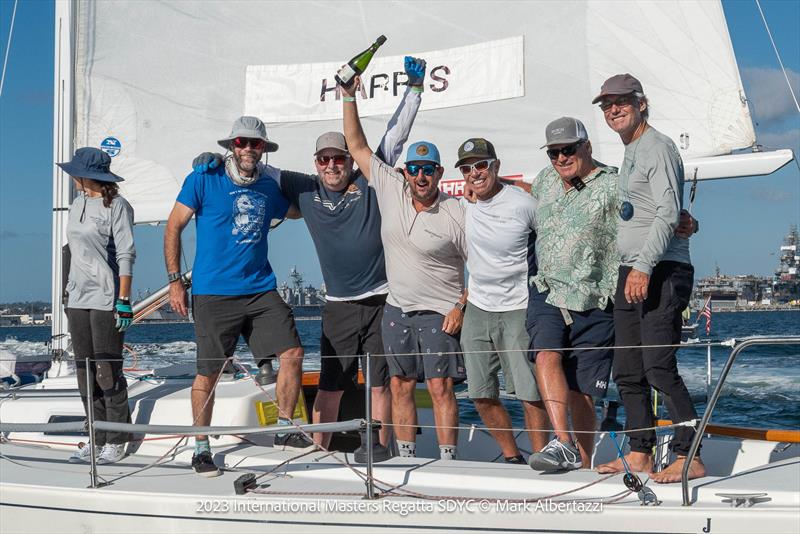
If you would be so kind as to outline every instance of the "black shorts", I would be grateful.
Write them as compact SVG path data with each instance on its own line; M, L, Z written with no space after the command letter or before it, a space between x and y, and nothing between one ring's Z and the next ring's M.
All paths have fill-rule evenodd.
M593 309L582 312L568 311L572 321L572 325L567 325L561 310L545 302L548 292L540 293L534 290L531 294L531 306L536 319L532 331L530 348L535 351L551 350L562 354L562 364L568 385L570 390L601 398L606 395L613 361L614 330L613 306L610 300L605 310ZM610 347L601 349L585 350L557 350L564 348L578 348L581 347ZM536 352L532 352L532 358L535 362Z
M233 355L240 335L244 337L256 361L276 354L279 355L287 350L302 346L296 328L292 310L274 290L258 294L239 296L213 295L193 295L192 301L197 343L197 374L205 376L213 376L222 369L226 358Z
M404 313L398 308L386 303L382 323L382 334L390 376L419 379L442 378L450 377L457 381L463 381L466 377L463 354L458 337L445 333L441 329L445 316L432 311L420 311Z
M356 301L328 301L323 312L321 343L321 368L319 389L325 391L345 391L353 388L357 385L358 355L369 354L379 355L370 359L370 381L372 386L386 386L389 381L386 359L382 354L381 321L386 295L377 295ZM361 357L362 370L366 369L365 358Z

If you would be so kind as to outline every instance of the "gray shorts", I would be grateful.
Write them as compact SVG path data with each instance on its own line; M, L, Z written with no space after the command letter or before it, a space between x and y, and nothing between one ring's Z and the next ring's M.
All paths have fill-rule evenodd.
M441 330L444 319L443 315L430 311L419 311L404 313L398 308L386 303L382 323L382 336L390 376L420 379L440 378L449 377L458 381L464 378L465 370L458 337L447 334Z
M541 401L535 378L534 365L529 360L527 354L529 338L526 328L526 309L503 312L488 312L468 303L465 313L461 339L464 348L469 398L474 399L486 398L491 399L499 399L499 384L498 373L502 367L506 392L515 394L519 399L527 401Z
M197 374L205 376L213 376L221 370L226 358L233 355L240 335L244 337L256 360L278 355L290 349L302 346L296 328L291 308L285 303L275 290L257 294L241 296L209 295L193 295L193 313L197 342Z

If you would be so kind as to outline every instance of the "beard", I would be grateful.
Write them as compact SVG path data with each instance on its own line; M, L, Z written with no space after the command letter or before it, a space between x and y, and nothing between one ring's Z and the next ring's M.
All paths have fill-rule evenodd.
M242 156L251 156L247 158L238 156L233 152L234 159L238 168L240 172L249 174L254 173L256 169L259 161L253 153L246 153ZM267 158L265 156L265 164Z

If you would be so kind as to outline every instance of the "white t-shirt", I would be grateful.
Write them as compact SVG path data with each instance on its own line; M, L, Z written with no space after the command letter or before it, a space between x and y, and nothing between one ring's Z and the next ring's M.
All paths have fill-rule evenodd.
M503 186L502 190L489 200L472 203L462 200L465 211L465 230L468 254L467 267L469 272L468 299L470 303L485 311L500 312L527 308L528 294L527 277L528 273L527 256L528 240L535 228L536 200L530 195L517 187Z

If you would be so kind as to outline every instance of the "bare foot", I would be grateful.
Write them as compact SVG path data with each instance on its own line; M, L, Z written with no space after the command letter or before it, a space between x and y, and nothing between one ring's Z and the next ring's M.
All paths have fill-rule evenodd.
M676 460L666 468L657 473L653 473L650 478L653 482L660 483L670 483L681 482L682 478L682 471L686 460L686 456L678 456ZM689 468L688 479L703 478L706 474L705 466L699 458L694 458Z
M631 471L634 472L644 472L650 474L653 468L652 457L650 454L638 452L630 452L625 458ZM618 458L613 461L597 466L596 471L600 474L607 474L620 473L626 471L621 459Z

